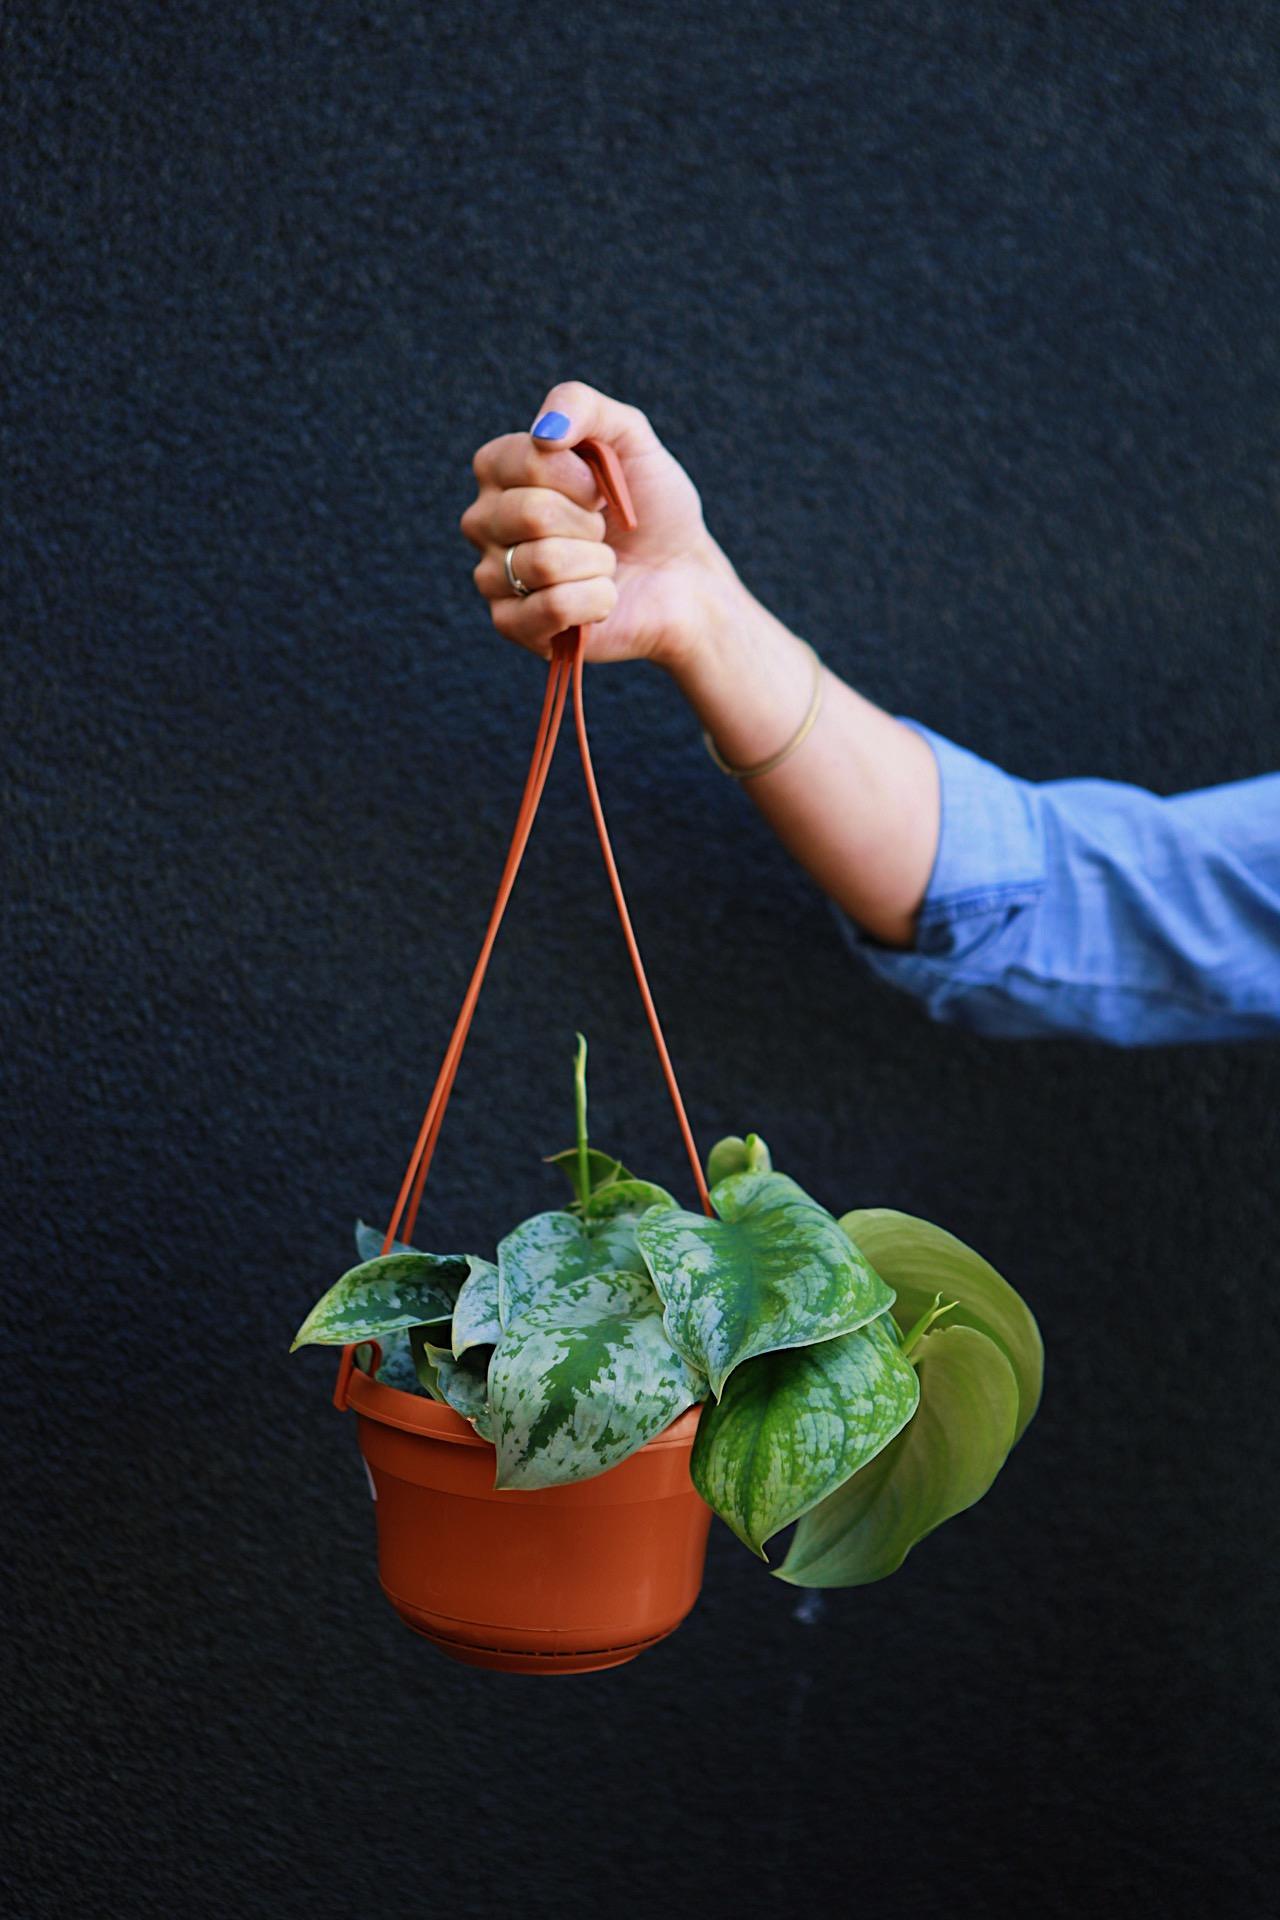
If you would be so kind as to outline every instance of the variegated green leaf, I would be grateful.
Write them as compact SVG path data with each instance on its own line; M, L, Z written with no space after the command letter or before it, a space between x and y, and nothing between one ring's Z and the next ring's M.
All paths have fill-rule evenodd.
M470 1274L459 1293L453 1315L452 1344L453 1357L459 1359L471 1348L496 1345L501 1329L498 1314L498 1268L492 1263L473 1256L469 1260Z
M408 1336L417 1379L424 1390L468 1419L483 1439L493 1439L487 1396L487 1373L493 1351L492 1346L470 1348L462 1360L455 1359L448 1345L433 1342L430 1337L435 1328L419 1327L411 1330Z
M591 1195L615 1181L631 1179L630 1175L619 1161L605 1153L589 1148L587 1152L588 1176ZM545 1157L545 1163L559 1167L564 1172L577 1199L581 1202L582 1198L579 1192L579 1153L575 1146Z
M897 1295L894 1312L904 1332L932 1305L936 1292L957 1305L947 1314L947 1325L973 1327L994 1341L1011 1365L1018 1383L1019 1409L1015 1440L1022 1435L1040 1400L1044 1349L1034 1315L1019 1294L985 1259L955 1236L922 1219L889 1209L860 1209L843 1215L839 1223Z
M768 1172L772 1170L772 1160L767 1144L755 1133L745 1137L731 1136L722 1139L713 1146L707 1160L706 1176L711 1187L739 1172Z
M357 1252L362 1263L381 1257L385 1232L358 1220L355 1229L355 1240ZM418 1251L408 1243L394 1239L388 1251L397 1253Z
M655 1183L629 1178L613 1182L592 1194L582 1211L586 1220L595 1222L624 1215L636 1219L652 1206L674 1208L677 1204L673 1195Z
M665 1321L670 1342L691 1364L707 1374L717 1399L734 1368L750 1357L775 1350L810 1345L857 1329L892 1305L893 1294L831 1216L787 1176L771 1173L739 1173L717 1184L710 1194L718 1219L676 1209L648 1212L636 1225L637 1240L666 1308Z
M834 1491L878 1454L911 1419L920 1396L917 1375L894 1335L886 1330L887 1313L856 1331L812 1346L775 1351L752 1359L735 1369L720 1401L703 1412L690 1468L697 1491L747 1546L765 1560L764 1545L769 1538Z
M444 1329L438 1325L411 1329L404 1336L409 1344L411 1359L415 1372L416 1382L422 1392L439 1404L447 1404L434 1364L430 1357L430 1351L423 1338L429 1331L444 1338Z
M292 1343L291 1351L307 1344L343 1345L373 1338L414 1325L451 1318L457 1293L468 1272L464 1256L444 1256L413 1252L376 1258L347 1271L322 1297L304 1321Z
M896 1571L916 1543L944 1521L978 1501L993 1483L1014 1441L1019 1399L1015 1374L1001 1349L982 1332L943 1321L923 1337L915 1353L921 1400L911 1423L865 1468L801 1518L777 1577L801 1587L847 1587L876 1581Z
M412 1354L408 1331L400 1329L378 1336L381 1358L376 1377L379 1384L410 1393L418 1393L420 1385ZM371 1369L372 1347L363 1344L357 1350L355 1358L357 1366L366 1373Z
M673 1351L663 1331L661 1305L645 1275L614 1270L566 1280L554 1294L530 1304L519 1320L505 1331L491 1361L489 1383L500 1488L537 1488L578 1481L605 1472L642 1447L705 1393L705 1382Z
M637 1247L635 1221L628 1215L591 1222L564 1210L535 1215L509 1233L498 1246L499 1285L497 1290L501 1327L508 1328L538 1300L585 1276L613 1269L645 1274L645 1263Z

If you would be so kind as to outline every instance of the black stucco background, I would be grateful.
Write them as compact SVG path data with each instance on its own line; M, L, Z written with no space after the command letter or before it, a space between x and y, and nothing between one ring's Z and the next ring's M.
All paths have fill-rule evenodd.
M1274 6L693 5L658 8L204 4L6 10L5 528L5 1119L13 1769L17 1914L335 1915L847 1912L893 1916L1261 1914L1274 1786L1277 1409L1275 1049L986 1044L939 1028L853 967L822 901L706 759L674 689L647 668L591 675L597 771L699 1142L752 1126L828 1205L891 1204L930 1215L982 1248L1033 1302L1049 1351L1044 1408L989 1497L878 1587L805 1601L716 1528L702 1603L676 1638L622 1671L553 1684L457 1668L403 1630L376 1590L371 1512L350 1423L329 1410L330 1359L286 1350L304 1310L346 1263L352 1219L386 1217L484 921L532 732L542 673L493 636L458 525L481 441L528 424L552 381L576 376L643 407L702 490L707 520L755 592L870 694L1034 778L1091 772L1170 791L1266 771L1276 763L1280 19ZM562 756L485 994L429 1194L432 1238L481 1248L559 1191L538 1158L569 1138L572 1031L591 1036L595 1137L684 1193L688 1179L619 941L571 754Z

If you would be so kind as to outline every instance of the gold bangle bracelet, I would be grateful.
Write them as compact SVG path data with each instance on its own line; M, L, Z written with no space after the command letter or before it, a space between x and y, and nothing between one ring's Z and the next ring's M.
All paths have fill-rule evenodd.
M766 759L748 767L734 767L724 759L708 730L703 730L702 737L708 753L715 764L723 773L739 781L761 776L777 768L795 752L809 735L819 715L823 697L822 662L816 651L808 642L803 642L813 662L813 675L811 697L807 712L795 733L779 751Z

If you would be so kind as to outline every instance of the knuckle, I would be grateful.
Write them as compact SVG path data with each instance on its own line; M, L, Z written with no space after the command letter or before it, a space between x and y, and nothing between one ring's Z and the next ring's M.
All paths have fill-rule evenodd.
M558 581L566 572L570 564L569 543L561 538L550 537L540 541L530 557L529 563L540 584L551 585Z
M526 537L537 540L551 537L557 531L559 520L559 511L554 495L543 489L530 491L522 516L527 532Z
M571 585L563 582L544 589L545 606L539 610L555 623L557 629L573 624L575 596Z
M485 498L483 494L471 503L460 517L458 524L463 535L474 544L482 546L485 536L485 526L488 516L488 507Z

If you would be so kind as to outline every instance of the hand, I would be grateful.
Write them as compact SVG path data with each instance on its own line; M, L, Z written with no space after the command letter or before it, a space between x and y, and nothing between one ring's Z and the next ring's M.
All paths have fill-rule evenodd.
M568 422L555 441L516 431L483 444L472 461L479 494L460 519L461 531L482 553L473 575L500 635L546 657L555 635L572 625L586 626L585 656L593 662L648 658L669 666L689 647L702 622L702 606L713 582L732 570L705 528L698 491L674 457L663 447L644 413L577 381L553 386L534 419L538 425L549 412ZM638 522L635 532L608 524L594 476L571 446L589 436L612 444L621 460ZM531 589L526 597L513 594L505 574L504 555L514 545L513 571Z
M534 424L549 412L566 417L556 440L526 432L500 436L481 447L473 460L478 496L461 517L461 530L482 554L473 574L500 635L546 657L558 632L581 625L589 661L650 658L668 671L731 764L748 768L784 746L804 718L813 686L811 655L803 642L749 592L704 524L698 491L640 411L579 382L566 382L548 391ZM933 751L921 734L875 707L833 674L826 673L823 711L798 750L770 772L745 783L751 798L819 885L882 944L908 947L936 853L940 816L939 780ZM620 459L637 514L635 532L608 525L593 474L571 446L588 436L609 443ZM513 570L531 591L515 596L506 579L503 554L514 545Z

